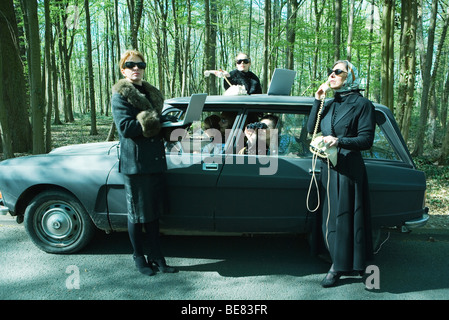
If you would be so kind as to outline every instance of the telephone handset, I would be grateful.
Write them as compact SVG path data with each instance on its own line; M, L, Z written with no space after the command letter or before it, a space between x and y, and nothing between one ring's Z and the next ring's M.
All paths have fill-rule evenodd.
M329 80L327 81L321 85L321 89L325 92L324 93L321 97L321 101L322 100L325 98L327 91L328 93L331 89L329 85Z

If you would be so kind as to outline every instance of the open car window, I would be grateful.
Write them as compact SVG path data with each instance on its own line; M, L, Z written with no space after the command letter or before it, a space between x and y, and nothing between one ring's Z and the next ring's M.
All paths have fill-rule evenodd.
M308 149L310 141L307 138L307 131L306 127L307 119L307 115L302 113L280 112L271 113L273 112L254 111L247 113L244 123L242 132L238 137L234 152L238 154L245 154L244 150L250 149L251 144L247 141L250 139L256 142L259 154L274 155L284 157L296 157L300 158L312 156ZM261 123L267 124L271 126L266 129L258 129L264 127ZM253 134L256 138L252 138Z
M174 129L171 134L171 141L166 143L166 152L171 153L187 153L218 154L225 153L225 150L230 140L229 133L236 127L238 111L220 111L216 109L213 111L206 110L202 112L201 119L194 122L186 128L182 128ZM171 110L168 114L179 117L182 111Z
M174 140L166 144L166 152L173 153L200 153L206 155L213 155L226 153L242 154L242 149L247 147L247 137L244 129L250 124L260 122L265 116L272 116L277 117L275 143L270 142L271 146L267 145L265 154L294 158L307 158L312 156L309 150L310 138L307 133L307 127L308 114L291 112L275 112L255 111L247 112L242 118L241 130L236 131L240 115L238 111L226 111L215 108L212 110L203 110L200 121L195 121L188 127L184 129L176 129L172 134ZM383 121L378 120L373 146L368 150L361 152L364 159L386 160L401 161L400 157L390 142L386 133L382 128ZM183 118L183 110L173 109L168 114L179 118ZM234 131L235 141L233 146L228 145L233 141L229 135ZM383 116L379 112L376 117Z

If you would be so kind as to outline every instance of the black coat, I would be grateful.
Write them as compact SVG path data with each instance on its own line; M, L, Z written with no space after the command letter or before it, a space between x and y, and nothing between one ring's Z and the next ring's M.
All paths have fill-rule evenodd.
M154 87L144 82L144 88L146 88L147 96L140 94L138 90L131 84L125 80L120 80L114 87L111 101L113 118L120 138L120 160L119 169L121 173L130 175L163 172L167 169L164 143L160 129L160 111L163 105L163 99L161 93ZM146 131L151 132L147 135L143 135Z
M230 72L230 76L228 79L232 85L244 85L248 94L261 94L262 90L259 78L251 71L243 72L238 70L234 70ZM226 80L224 80L224 88L227 89L230 87Z
M339 96L326 102L324 108L319 129L324 136L330 135L338 137L338 159L336 167L327 171L327 165L323 161L321 171L322 193L322 230L325 243L330 253L336 271L365 270L367 260L372 258L372 243L369 189L366 170L361 151L371 148L374 139L375 125L375 110L372 102L357 93L353 93L346 96ZM313 132L320 101L316 100L311 111L308 123L309 134ZM328 205L328 194L330 202L330 212ZM329 177L329 190L326 189Z

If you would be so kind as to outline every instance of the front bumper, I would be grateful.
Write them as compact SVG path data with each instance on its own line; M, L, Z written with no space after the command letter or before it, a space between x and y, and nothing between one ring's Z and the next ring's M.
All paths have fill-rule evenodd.
M9 209L6 207L2 205L0 205L0 215L5 215L9 213Z

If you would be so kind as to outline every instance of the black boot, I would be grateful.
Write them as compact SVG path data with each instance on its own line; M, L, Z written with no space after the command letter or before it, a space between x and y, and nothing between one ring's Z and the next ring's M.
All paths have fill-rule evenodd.
M143 274L148 276L152 276L156 274L152 269L150 264L148 264L148 263L144 256L139 256L137 257L133 257L134 259L135 264L139 272L140 272Z
M168 266L164 258L160 259L156 259L151 261L156 267L160 272L167 273L177 273L179 270L174 267Z
M321 285L322 287L327 288L335 286L337 282L340 278L342 274L343 273L338 272L333 269L333 264L330 269L323 280L322 279Z
M337 272L333 272L329 271L326 275L324 279L322 280L321 285L323 288L327 288L335 286L337 282L341 276L341 274Z

